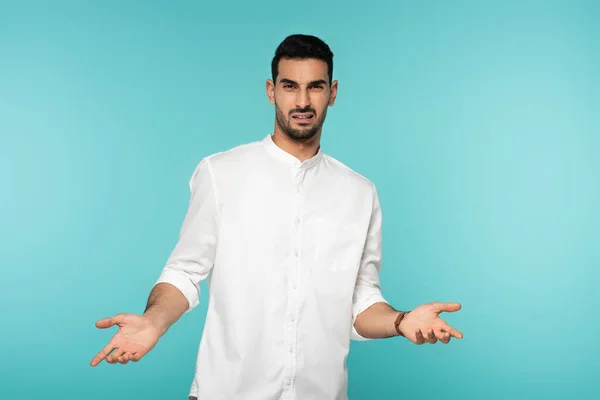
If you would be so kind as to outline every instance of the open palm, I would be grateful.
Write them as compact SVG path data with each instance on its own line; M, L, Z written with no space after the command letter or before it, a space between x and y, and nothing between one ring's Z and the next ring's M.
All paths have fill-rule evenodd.
M431 343L435 343L439 340L443 343L448 343L451 337L462 339L462 333L448 325L444 320L439 317L439 314L443 312L455 312L461 309L460 303L443 303L435 302L421 305L411 311L405 316L400 325L400 329L404 336L415 344Z
M119 329L108 343L92 360L90 364L93 368L97 365L104 359L109 363L113 364L117 362L125 364L129 361L137 361L152 349L156 344L161 335L159 329L154 325L150 319L144 316L133 314L118 314L118 315L100 320L96 322L96 327L104 329L117 325Z

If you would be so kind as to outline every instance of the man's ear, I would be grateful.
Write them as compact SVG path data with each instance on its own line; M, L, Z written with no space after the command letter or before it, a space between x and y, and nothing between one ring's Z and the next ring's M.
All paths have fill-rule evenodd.
M338 85L338 81L336 80L331 83L330 93L330 97L329 101L328 106L333 106L335 102L337 95Z
M269 78L266 82L266 89L267 95L271 104L275 104L275 83L270 79Z

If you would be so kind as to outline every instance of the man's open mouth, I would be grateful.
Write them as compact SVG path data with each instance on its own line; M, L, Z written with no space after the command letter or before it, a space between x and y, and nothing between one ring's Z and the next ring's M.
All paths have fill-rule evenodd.
M292 115L292 118L299 121L308 121L312 119L313 118L313 114L296 114Z

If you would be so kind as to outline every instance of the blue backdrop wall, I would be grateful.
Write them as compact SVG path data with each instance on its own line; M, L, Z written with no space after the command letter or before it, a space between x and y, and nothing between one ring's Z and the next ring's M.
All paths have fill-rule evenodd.
M323 37L335 53L335 77L340 83L339 97L324 126L323 149L373 181L379 189L384 217L384 262L382 280L384 295L399 309L431 301L459 301L464 309L446 319L466 334L464 340L418 347L398 338L352 344L349 360L350 399L592 399L600 389L597 308L600 259L600 24L600 3L592 1L528 1L220 2L112 1L0 1L0 329L0 399L184 399L190 385L206 307L206 286L199 307L176 324L149 355L137 364L89 366L89 361L114 333L95 329L95 320L120 312L142 312L148 293L175 243L188 201L187 181L201 157L258 139L272 131L274 112L263 91L274 49L288 33L308 33Z

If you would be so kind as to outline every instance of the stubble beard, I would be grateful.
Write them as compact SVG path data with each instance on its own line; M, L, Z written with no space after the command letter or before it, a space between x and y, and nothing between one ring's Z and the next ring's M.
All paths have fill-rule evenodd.
M284 112L276 105L276 122L280 129L286 136L295 141L307 141L313 138L321 131L327 112L327 106L319 115L311 109L315 115L319 116L317 121L309 128L301 129L291 128L291 116L285 117ZM300 111L296 109L295 112Z

